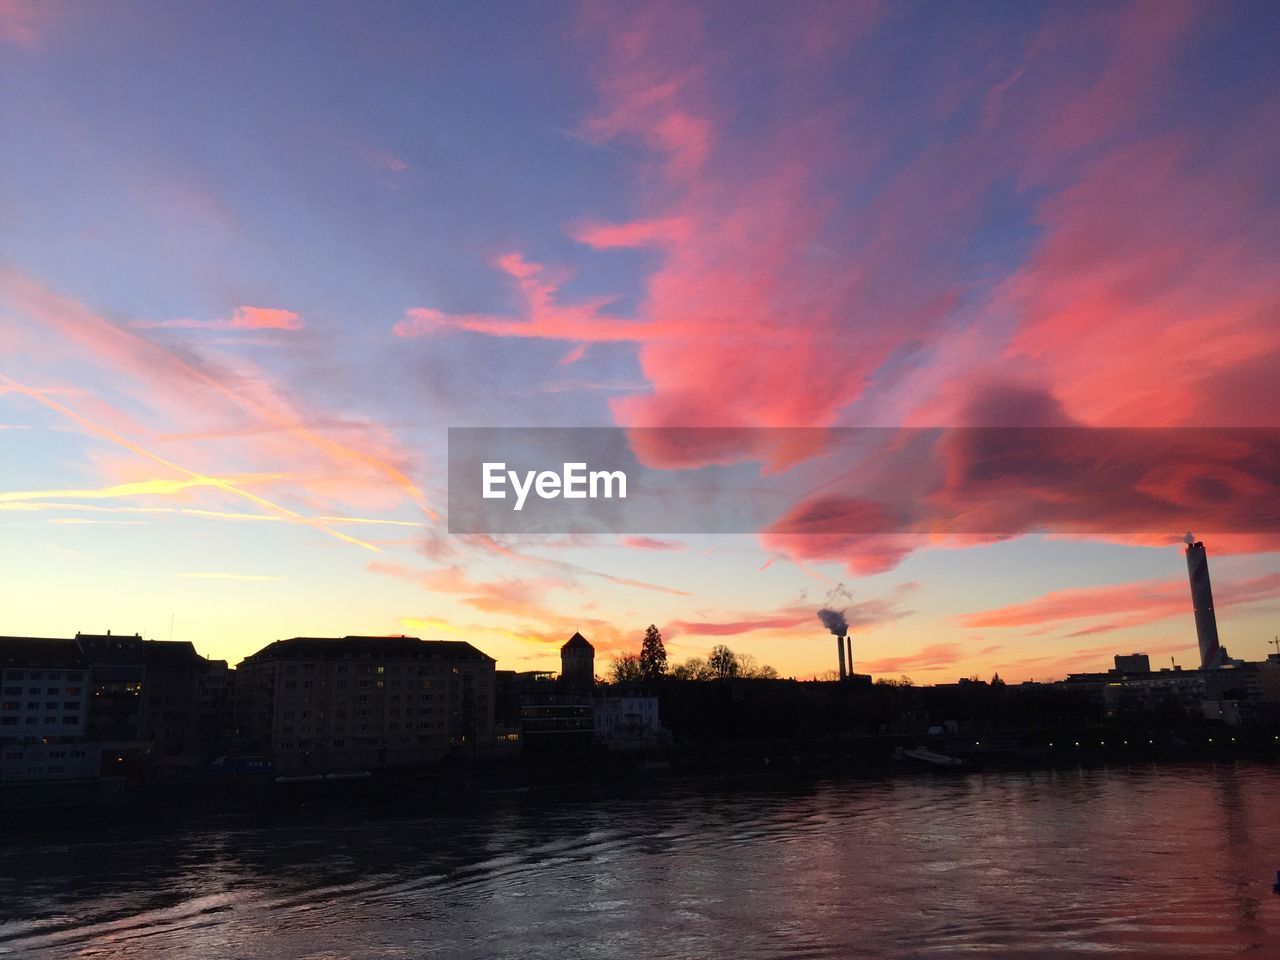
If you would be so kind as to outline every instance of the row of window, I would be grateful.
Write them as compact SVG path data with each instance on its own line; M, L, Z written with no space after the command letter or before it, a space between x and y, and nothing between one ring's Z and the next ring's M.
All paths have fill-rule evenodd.
M50 760L58 760L66 758L77 759L83 759L86 755L86 751L82 749L73 749L69 750L55 750L49 751L46 758ZM20 761L24 759L24 753L20 751L7 751L5 754L5 761Z
M44 710L51 711L63 710L79 712L82 708L82 704L78 701L67 701L61 703L61 709L58 702L44 702ZM4 701L2 707L6 711L16 711L22 709L22 701ZM35 701L27 701L26 710L40 710L40 702Z
M311 710L305 710L297 711L288 709L281 712L281 720L306 719L311 718ZM403 711L398 707L392 707L388 709L378 711L379 715L393 717L399 717ZM371 717L375 712L367 707L356 710L356 717ZM419 707L416 712L420 715L429 715L435 712L435 707ZM336 709L333 715L334 719L345 719L349 712L345 709ZM316 711L316 719L325 720L327 715L325 711ZM402 713L407 716L415 714L414 708L408 707Z
M35 687L26 688L27 695L36 696L43 694L50 696L80 696L82 687L60 687L56 686L47 688ZM3 694L7 696L21 696L24 692L23 686L10 686L3 687Z
M74 681L79 681L83 679L83 671L51 671L47 672L37 671L8 670L4 675L5 681L29 680L33 681L46 680L55 680L64 679Z
M314 730L318 732L325 728L320 725L313 726L305 724L298 730L294 724L283 724L280 729L282 734L292 734L296 732L308 733ZM360 723L353 726L356 731L367 731L375 727L382 728L381 724ZM432 721L417 721L417 729L430 729L433 725ZM400 730L400 723L395 721L385 724L385 728L389 730ZM444 729L444 720L438 720L433 723L437 729ZM407 720L404 724L404 729L412 729L415 725Z
M351 745L355 747L370 747L389 746L394 743L401 746L410 746L416 744L423 745L441 742L437 737L420 735L416 737L410 736L402 736L395 738L355 737L351 739ZM309 750L315 747L323 747L307 737L301 739L281 742L279 746L280 750ZM346 738L335 738L330 742L333 748L344 748L348 745Z
M78 725L80 721L79 715L62 715L61 717L45 716L42 721L46 725L55 725L59 723L68 726ZM0 725L7 726L17 726L20 718L16 716L0 716ZM25 725L39 725L41 718L37 716L27 716L22 719Z

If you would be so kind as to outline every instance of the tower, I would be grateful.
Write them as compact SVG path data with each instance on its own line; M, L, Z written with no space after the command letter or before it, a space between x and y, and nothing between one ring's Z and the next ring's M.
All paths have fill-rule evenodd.
M1189 532L1184 539L1187 545L1185 553L1187 562L1198 644L1202 670L1220 667L1226 655L1220 644L1216 622L1206 551L1202 542L1196 540Z
M576 632L561 648L561 681L573 689L588 691L594 686L595 679L594 666L594 648L580 633Z

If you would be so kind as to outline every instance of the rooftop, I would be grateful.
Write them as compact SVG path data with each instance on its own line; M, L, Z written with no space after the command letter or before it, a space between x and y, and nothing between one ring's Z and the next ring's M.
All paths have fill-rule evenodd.
M464 661L493 661L493 659L465 641L425 641L417 637L399 636L345 636L340 638L298 637L276 641L244 658L243 663L264 662L280 659L301 660L322 659L418 659Z
M580 649L594 651L594 647L577 631L572 636L561 648L561 653L575 649Z

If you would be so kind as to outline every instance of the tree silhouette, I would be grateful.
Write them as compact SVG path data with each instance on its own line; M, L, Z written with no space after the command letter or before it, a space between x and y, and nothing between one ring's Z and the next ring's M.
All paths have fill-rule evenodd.
M712 650L708 660L708 665L713 676L718 679L726 679L738 676L740 669L737 656L731 649L724 645L717 645Z
M655 625L651 624L646 630L639 657L639 665L643 678L648 681L653 681L661 678L666 674L668 664L667 657L661 634Z
M685 661L673 668L670 675L676 680L705 680L712 679L711 671L706 660L699 657L690 657Z
M609 672L611 682L619 684L638 683L644 681L644 675L639 656L632 654L621 654L613 657Z

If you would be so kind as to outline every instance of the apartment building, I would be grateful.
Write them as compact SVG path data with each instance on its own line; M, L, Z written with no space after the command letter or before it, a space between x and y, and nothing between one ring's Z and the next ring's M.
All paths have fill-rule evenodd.
M270 753L281 772L334 772L431 762L452 753L472 753L490 748L494 738L495 660L463 641L426 641L413 637L348 636L339 638L296 637L275 642L244 659L236 668L234 685L238 726L257 749Z

